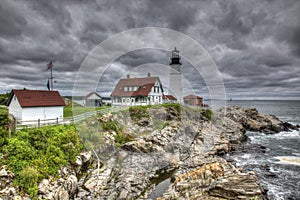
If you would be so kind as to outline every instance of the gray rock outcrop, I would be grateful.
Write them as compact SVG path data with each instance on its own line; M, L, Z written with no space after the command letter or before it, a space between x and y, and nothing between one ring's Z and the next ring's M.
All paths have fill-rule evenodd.
M168 178L172 180L167 190L161 193L161 199L264 199L264 192L261 188L256 175L252 172L244 173L220 157L226 153L238 147L246 138L245 134L246 130L258 131L270 134L296 127L284 122L273 116L259 114L256 109L249 109L237 107L233 107L226 110L222 109L214 112L214 117L210 120L201 109L185 107L178 108L168 107L162 107L158 109L150 108L137 111L138 117L122 112L105 115L98 119L102 123L113 122L123 126L122 133L130 134L135 139L116 147L115 142L116 130L103 130L104 143L96 151L101 160L97 162L91 152L81 153L76 159L73 168L62 168L58 179L51 178L42 180L39 186L39 198L56 200L73 199L148 199L158 183ZM5 178L9 173L1 168L0 173L0 181L1 185L0 198L9 194L17 195L15 191L9 191L10 179Z

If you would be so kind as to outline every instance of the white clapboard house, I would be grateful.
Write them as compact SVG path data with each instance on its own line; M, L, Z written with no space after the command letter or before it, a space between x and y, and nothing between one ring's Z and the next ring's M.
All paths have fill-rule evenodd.
M52 119L56 119L63 120L63 107L65 106L65 102L61 96L58 91L31 90L12 90L9 98L7 103L9 111L9 114L13 115L15 119L19 121L23 121L22 125L27 123L25 122L32 123L38 120L44 121Z
M149 72L147 77L139 78L131 78L128 74L126 79L121 79L117 84L111 94L112 106L126 106L143 105L147 105L160 104L164 102L162 97L163 93L163 88L159 77L151 77Z

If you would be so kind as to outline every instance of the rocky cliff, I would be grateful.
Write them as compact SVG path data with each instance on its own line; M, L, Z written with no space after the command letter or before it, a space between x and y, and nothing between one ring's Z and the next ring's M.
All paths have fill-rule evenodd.
M113 128L103 128L102 135L105 141L94 151L101 160L98 161L91 151L79 155L74 166L61 169L59 178L44 179L39 185L39 198L60 200L71 199L148 199L159 197L157 199L264 199L264 190L260 186L256 174L252 172L244 173L221 157L227 152L234 149L246 139L245 130L259 131L263 133L275 133L285 130L299 128L283 122L274 116L259 114L256 109L250 109L235 107L215 111L212 117L209 111L195 108L172 106L161 107L148 107L144 109L131 109L127 112L119 112L98 117L96 121L102 124L114 124ZM4 168L0 172L1 188L0 199L26 199L26 197L17 196L15 188L10 184L13 174ZM159 188L161 181L170 180L165 188Z

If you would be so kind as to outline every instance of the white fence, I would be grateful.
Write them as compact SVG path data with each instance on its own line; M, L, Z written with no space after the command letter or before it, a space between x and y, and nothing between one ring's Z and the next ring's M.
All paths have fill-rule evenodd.
M122 109L122 108L113 107L108 109L99 110L88 112L71 117L59 118L42 120L38 119L39 120L26 120L20 121L22 120L16 120L15 123L15 127L16 131L21 129L24 128L32 128L37 127L50 126L64 124L72 124L80 122L89 118L95 116L99 114L106 114L111 112L115 112Z

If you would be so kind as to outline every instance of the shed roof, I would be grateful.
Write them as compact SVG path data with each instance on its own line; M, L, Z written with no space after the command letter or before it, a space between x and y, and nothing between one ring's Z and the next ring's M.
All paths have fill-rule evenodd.
M66 106L65 102L61 96L58 91L35 90L12 90L11 94L8 101L8 105L9 105L14 95L16 96L22 108L23 107L41 107L60 106Z
M202 97L192 94L185 96L184 99L202 99Z
M94 94L100 98L102 97L96 92L91 92L85 96L84 99L86 99L93 95Z

